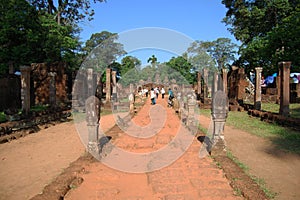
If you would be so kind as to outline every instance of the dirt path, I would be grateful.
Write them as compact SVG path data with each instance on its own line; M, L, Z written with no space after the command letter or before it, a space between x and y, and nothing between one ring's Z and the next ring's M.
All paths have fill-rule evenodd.
M300 192L299 188L300 182L300 156L293 154L281 151L270 141L229 126L226 126L224 133L227 144L229 149L233 154L236 157L250 168L249 172L257 177L264 179L268 187L278 194L275 199L282 200L295 200L300 198ZM207 117L201 115L200 120L200 124L207 128L208 128L211 120Z
M79 138L73 122L67 122L39 131L38 133L29 135L25 137L0 145L0 176L1 180L0 189L0 200L22 200L29 199L42 191L44 187L48 184L66 168L71 162L75 160L83 154L85 150ZM103 123L103 130L113 126L112 117L103 117L102 121L112 122L110 123Z
M125 200L133 199L137 200L140 199L147 200L162 199L167 200L172 199L186 199L190 200L197 199L242 199L234 194L234 190L230 187L229 182L225 177L223 171L216 166L212 159L208 157L200 159L199 156L200 144L193 135L192 144L187 150L183 149L183 155L172 164L160 166L159 164L169 162L169 158L181 148L182 143L172 143L172 152L168 152L168 157L163 156L167 154L159 154L158 156L148 157L142 162L138 162L139 158L123 156L122 152L113 149L102 161L110 165L118 164L119 169L114 169L105 165L100 162L93 163L85 166L86 172L82 177L85 181L77 188L72 189L64 198L68 200L95 199L115 199ZM158 99L158 105L150 105L149 99L133 120L138 125L142 126L144 129L136 132L140 138L136 138L125 133L121 130L114 130L112 136L113 144L127 152L138 153L146 153L160 151L174 140L181 126L179 119L172 108L167 108L167 104L166 100ZM141 138L141 136L149 136L156 128L157 134L147 138ZM182 141L190 136L185 135L179 140ZM117 163L114 163L113 155L117 157ZM163 127L159 129L159 123L163 123ZM159 168L152 172L153 166ZM150 117L152 111L156 116ZM131 134L135 132L129 128ZM165 115L166 119L160 118ZM146 130L150 127L150 131ZM140 173L132 173L135 171ZM131 171L130 173L123 171Z

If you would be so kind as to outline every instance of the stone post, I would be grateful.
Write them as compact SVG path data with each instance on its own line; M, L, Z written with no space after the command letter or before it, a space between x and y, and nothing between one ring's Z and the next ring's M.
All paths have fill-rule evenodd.
M197 72L197 94L199 98L201 94L201 75L202 77L201 72Z
M99 152L99 141L98 143L99 138L98 133L100 117L100 102L98 98L94 96L90 96L86 101L85 103L86 113L86 119L88 130L88 147L87 145L88 151L92 154L98 154Z
M203 69L204 81L203 89L203 93L204 103L206 102L205 100L208 96L208 69Z
M245 93L245 83L244 85L245 77L245 73L244 68L239 68L238 71L237 80L238 78L237 91L237 101L240 105L244 103L243 101Z
M196 100L194 96L192 95L191 95L188 100L187 104L188 110L187 125L190 128L194 128L195 124L195 112Z
M21 75L21 95L22 107L22 111L26 114L24 115L28 115L30 110L30 77L31 67L27 66L22 66L20 67Z
M228 93L228 85L227 78L228 70L226 68L222 68L222 74L223 86L223 90L227 96Z
M226 120L228 113L228 100L226 95L223 91L219 90L214 94L212 105L212 117L214 126L213 133L212 142L217 152L225 149L225 144L224 137L223 133Z
M94 90L94 81L93 70L92 68L88 68L87 71L87 95L89 97L93 95L95 95Z
M213 78L212 93L212 97L213 97L215 93L219 90L218 86L220 85L218 84L219 82L218 72L214 72Z
M110 102L111 98L111 70L112 69L108 68L106 70L106 101L109 102Z
M277 95L276 103L279 104L280 104L280 100L281 88L281 78L280 69L277 78L276 76L276 81Z
M130 94L134 92L133 86L132 82L129 87L130 87Z
M116 103L117 99L117 86L116 75L116 71L112 71L112 91L113 101L115 101Z
M290 111L289 109L290 97L290 87L289 83L290 77L290 70L291 62L280 62L279 64L279 68L281 77L280 86L280 107L279 114L284 116L288 116Z
M261 79L262 67L256 67L255 70L256 70L255 81L255 86L254 103L254 109L259 110L261 110Z
M129 103L129 109L131 114L134 113L134 104L135 100L134 93L130 93L128 98L129 100L130 105Z
M49 101L51 108L55 108L56 106L56 73L54 72L49 72L48 74L50 78L49 91Z

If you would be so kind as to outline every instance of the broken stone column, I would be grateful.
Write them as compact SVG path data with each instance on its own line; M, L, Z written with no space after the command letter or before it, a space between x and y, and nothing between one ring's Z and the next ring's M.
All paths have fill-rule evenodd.
M186 125L190 128L195 128L196 123L195 122L195 113L196 101L195 97L196 96L190 95L188 99L187 105L188 109L187 123Z
M93 70L92 68L88 68L86 74L87 72L86 76L87 74L87 93L88 97L93 96L91 95L95 95L94 90L94 79Z
M280 107L279 114L284 116L288 116L290 112L289 108L290 100L290 70L291 62L280 62L279 64L279 68L281 77L280 86Z
M200 98L201 92L201 75L202 77L201 72L197 72L197 90L198 100Z
M256 67L255 70L256 70L255 81L255 85L254 102L254 109L259 110L261 110L261 79L262 67Z
M100 103L99 99L95 96L91 96L86 100L85 104L86 114L86 119L88 130L88 143L87 148L90 153L94 155L98 155L99 153L99 144L98 142L99 138L98 133L100 117Z
M30 110L30 77L31 67L27 66L22 66L20 67L21 75L21 96L22 106L22 110L25 115L28 115Z
M134 113L134 104L135 100L134 93L130 93L128 98L129 100L130 105L129 103L129 109L131 114Z
M204 104L208 104L209 100L208 102L208 73L209 73L208 69L204 68L203 71L204 80L203 89L203 102Z
M228 89L227 91L228 87L227 78L228 70L225 68L223 68L222 71L222 76L223 86L223 90L227 96L228 93Z
M112 69L108 68L106 70L106 101L109 102L111 101L111 70Z
M116 75L116 71L112 71L112 91L113 101L116 102L117 100L117 86Z
M228 100L226 95L223 91L219 90L214 94L212 105L212 117L214 126L212 139L213 147L217 152L220 151L224 150L225 148L224 134L223 133L226 120L228 113Z
M56 73L54 72L49 72L48 74L50 78L49 91L49 101L51 108L55 108L56 106Z

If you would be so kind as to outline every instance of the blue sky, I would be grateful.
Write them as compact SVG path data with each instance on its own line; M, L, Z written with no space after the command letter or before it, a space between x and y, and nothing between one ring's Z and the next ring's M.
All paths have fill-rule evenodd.
M134 32L138 29L146 27L156 27L175 32L182 37L186 36L192 40L212 41L220 37L226 37L232 39L233 42L237 42L227 29L225 25L221 21L225 15L226 10L223 4L221 4L221 0L190 0L186 1L166 0L107 0L107 3L99 3L92 5L95 12L94 20L80 24L82 29L81 40L85 41L90 38L91 34L103 31L104 30L122 35L123 33ZM147 61L147 58L154 54L158 57L158 61L162 62L166 61L171 57L179 53L170 52L152 47L154 48L145 48L129 52L130 54L139 58L144 65ZM147 37L145 34L143 37Z

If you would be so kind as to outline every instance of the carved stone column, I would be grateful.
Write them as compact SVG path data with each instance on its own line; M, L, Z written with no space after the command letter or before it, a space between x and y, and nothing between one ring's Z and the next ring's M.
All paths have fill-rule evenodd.
M261 78L262 68L260 67L256 67L255 69L256 71L255 82L255 86L254 103L254 108L257 110L261 110Z
M284 116L288 116L290 112L289 106L290 102L290 81L289 83L290 77L290 70L291 62L280 62L279 64L279 68L281 77L280 84L280 107L279 114Z
M30 110L30 77L31 67L29 66L22 66L20 67L21 75L21 95L22 107L22 111L26 114L24 115L28 115Z
M106 71L106 101L109 102L111 101L111 69L107 68Z

